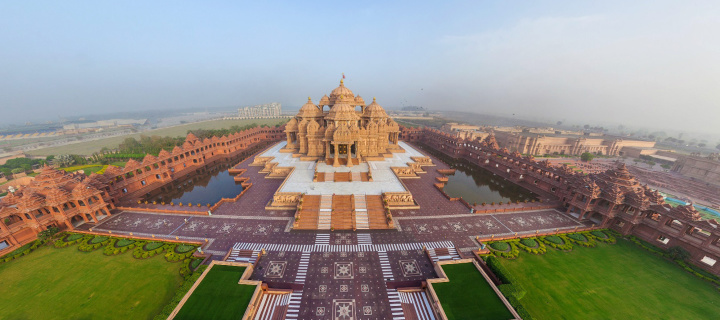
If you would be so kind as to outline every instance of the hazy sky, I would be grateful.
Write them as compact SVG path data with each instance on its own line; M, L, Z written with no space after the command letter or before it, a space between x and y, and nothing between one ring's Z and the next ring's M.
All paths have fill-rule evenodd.
M277 101L289 106L300 106L310 95L316 100L333 89L344 71L347 86L370 102L373 96L384 106L417 105L435 109L526 115L555 121L603 122L624 116L626 125L678 126L685 130L720 131L720 2L660 1L483 1L454 2L380 1L285 2L249 1L245 3L201 1L4 1L0 1L0 122L55 119L60 115L87 113L177 108L234 106Z

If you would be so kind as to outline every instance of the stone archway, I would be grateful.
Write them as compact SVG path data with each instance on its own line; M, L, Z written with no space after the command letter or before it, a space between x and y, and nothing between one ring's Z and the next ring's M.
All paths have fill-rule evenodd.
M85 222L80 215L76 215L72 217L70 221L73 226L73 227L77 227Z

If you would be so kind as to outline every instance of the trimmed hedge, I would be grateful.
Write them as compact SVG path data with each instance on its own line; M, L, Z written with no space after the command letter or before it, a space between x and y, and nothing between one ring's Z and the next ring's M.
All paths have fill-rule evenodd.
M500 251L507 251L510 249L510 245L506 242L493 242L488 244L492 249Z
M559 245L563 245L565 242L559 237L555 235L548 235L550 236L545 236L544 239L548 241Z
M94 244L101 243L107 240L109 238L105 236L97 236L91 240L90 243L90 244Z
M176 250L177 253L184 253L192 251L196 249L196 246L181 244L179 245L177 245Z
M163 309L160 314L156 315L153 320L164 320L168 318L172 312L177 306L182 299L201 275L207 266L203 265L198 268L192 275L187 278L176 292L174 296Z
M515 244L518 240L510 240L506 241L492 242L487 244L491 249L491 250L496 256L500 256L505 258L512 259L516 258L519 254L519 250ZM510 249L503 251L495 250L494 247L498 245L501 247L506 247Z
M538 247L538 242L533 238L524 238L520 240L520 242L521 244L526 246L532 248Z
M128 246L135 243L136 241L136 240L125 238L120 238L115 244L115 246L119 248L120 247Z
M572 240L579 241L584 241L582 242L588 241L587 237L579 233L570 233L565 235Z
M78 240L83 238L85 236L81 234L69 234L68 236L64 238L64 241L67 242Z
M551 235L551 236L540 237L540 241L558 250L568 251L572 251L573 245L568 241L567 241L560 237L555 235Z
M538 243L537 239L531 238L525 238L520 240L517 244L518 247L529 253L536 254L543 254L547 252L547 248L546 247L543 243ZM525 244L526 243L533 243L536 245L532 247ZM522 241L525 240L527 241Z
M163 246L165 244L161 242L150 242L146 244L143 249L147 251L155 250L156 249Z
M522 285L516 279L500 262L496 257L490 256L486 258L486 263L492 271L500 280L503 284L499 285L498 288L508 301L518 313L522 319L529 320L533 319L520 302L520 300L525 296L526 291Z
M24 245L17 249L1 257L0 258L0 262L8 262L10 261L26 255L37 249L39 247L47 243L49 239L44 241L37 239L33 241Z

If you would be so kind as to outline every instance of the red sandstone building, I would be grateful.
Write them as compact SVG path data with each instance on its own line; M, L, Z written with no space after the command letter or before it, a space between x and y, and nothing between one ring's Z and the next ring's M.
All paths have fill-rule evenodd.
M78 173L68 173L45 166L32 183L3 198L0 202L0 247L14 247L34 240L39 232L53 226L63 229L72 229L81 222L96 223L109 215L118 203L136 201L150 192L216 161L237 155L258 145L280 140L285 137L283 127L276 128L258 127L227 136L199 139L192 134L188 135L183 145L175 148L171 151L161 151L158 156L148 155L141 162L129 160L124 168L109 166L103 175L93 174L89 177Z

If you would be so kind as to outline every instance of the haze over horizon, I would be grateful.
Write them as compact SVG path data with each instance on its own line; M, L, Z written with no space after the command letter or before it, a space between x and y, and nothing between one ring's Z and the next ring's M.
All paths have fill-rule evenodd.
M347 76L346 85L369 102L374 95L382 106L419 105L430 109L518 115L593 124L610 122L720 134L720 89L720 43L716 38L720 25L720 3L711 1L676 2L672 1L537 2L527 3L476 1L444 3L393 2L343 3L250 2L246 3L117 2L36 1L0 3L0 107L3 111L2 124L54 120L59 116L124 111L239 106L277 101L288 106L302 105L310 94L315 102L336 87L343 72Z

